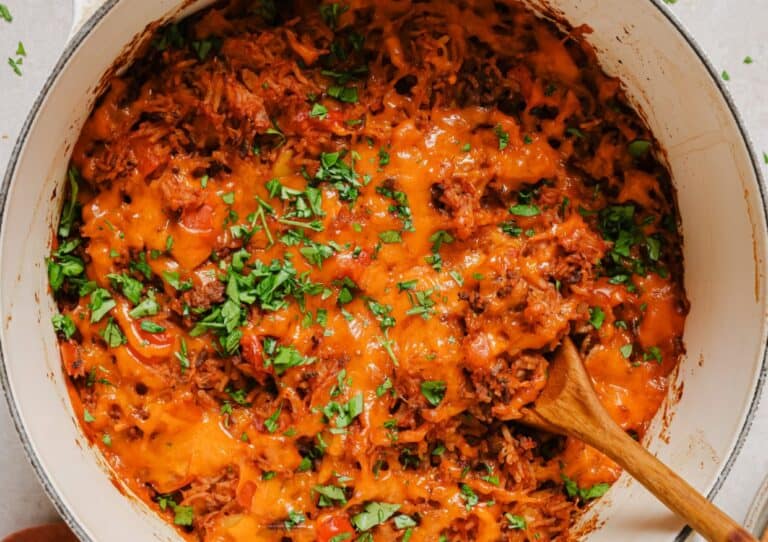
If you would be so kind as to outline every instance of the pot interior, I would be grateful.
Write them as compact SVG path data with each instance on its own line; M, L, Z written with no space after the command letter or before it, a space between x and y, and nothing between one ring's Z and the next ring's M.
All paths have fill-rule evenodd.
M766 220L758 175L739 125L712 72L659 6L651 2L556 0L549 6L574 26L586 24L594 31L587 35L606 71L622 79L629 95L665 149L678 196L684 240L687 291L691 304L685 335L687 351L669 399L649 433L648 445L655 454L705 494L716 490L727 470L754 404L763 364L765 336L765 274ZM0 243L2 275L2 345L5 381L15 419L37 471L47 489L82 539L123 541L179 539L173 530L135 499L125 497L105 473L106 463L83 439L74 418L50 320L56 309L47 287L45 264L59 210L64 176L72 146L93 103L100 82L122 50L153 21L167 17L185 3L185 13L211 3L170 0L111 0L82 30L64 56L26 126L5 180L10 184L5 203ZM625 476L582 518L582 526L602 525L588 536L592 542L619 540L635 535L651 542L673 540L683 524L637 484Z

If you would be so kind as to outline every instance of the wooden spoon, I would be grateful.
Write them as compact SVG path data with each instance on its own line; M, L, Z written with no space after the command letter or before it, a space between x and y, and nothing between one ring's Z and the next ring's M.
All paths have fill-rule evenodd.
M612 420L599 401L577 350L570 339L566 338L556 353L554 361L550 366L548 381L540 396L534 404L523 412L522 423L552 432L572 436L600 451L618 464L643 485L670 509L680 516L696 531L711 542L758 542L750 534L628 435Z

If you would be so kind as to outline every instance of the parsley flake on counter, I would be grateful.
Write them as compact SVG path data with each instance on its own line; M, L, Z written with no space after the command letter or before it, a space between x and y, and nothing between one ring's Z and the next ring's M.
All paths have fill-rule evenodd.
M11 68L17 76L23 76L20 66L21 63L16 61L12 58L8 56L8 63Z
M0 4L0 18L4 19L7 22L11 22L13 21L13 17L8 7L4 4Z

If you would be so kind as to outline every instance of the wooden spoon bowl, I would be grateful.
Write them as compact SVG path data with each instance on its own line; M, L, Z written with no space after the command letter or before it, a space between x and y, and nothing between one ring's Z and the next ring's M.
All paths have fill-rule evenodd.
M616 424L604 409L597 396L577 350L570 338L566 337L556 354L553 362L550 366L547 385L533 406L523 411L522 423L556 433L575 437L609 457L642 484L671 510L687 522L689 526L711 542L758 542L755 538L628 435Z

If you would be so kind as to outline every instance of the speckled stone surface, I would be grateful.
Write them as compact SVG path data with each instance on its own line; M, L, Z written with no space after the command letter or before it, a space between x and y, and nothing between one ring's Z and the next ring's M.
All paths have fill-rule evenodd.
M719 71L727 71L730 77L728 85L748 129L765 174L768 169L762 158L763 151L768 151L768 0L678 0L667 8L686 26ZM0 88L2 92L0 105L0 170L4 169L26 115L67 39L73 18L73 9L69 0L3 0L15 17L12 23L0 22ZM0 403L0 537L20 528L55 519L56 514L40 487L26 459L7 411L6 402ZM728 478L716 499L716 503L737 519L743 519L762 480L768 473L768 392L764 389L762 401L748 438ZM15 75L4 59L14 54L21 39L28 54L22 65L23 77ZM754 60L750 65L743 62L747 55ZM99 0L89 0L87 4L94 5Z

